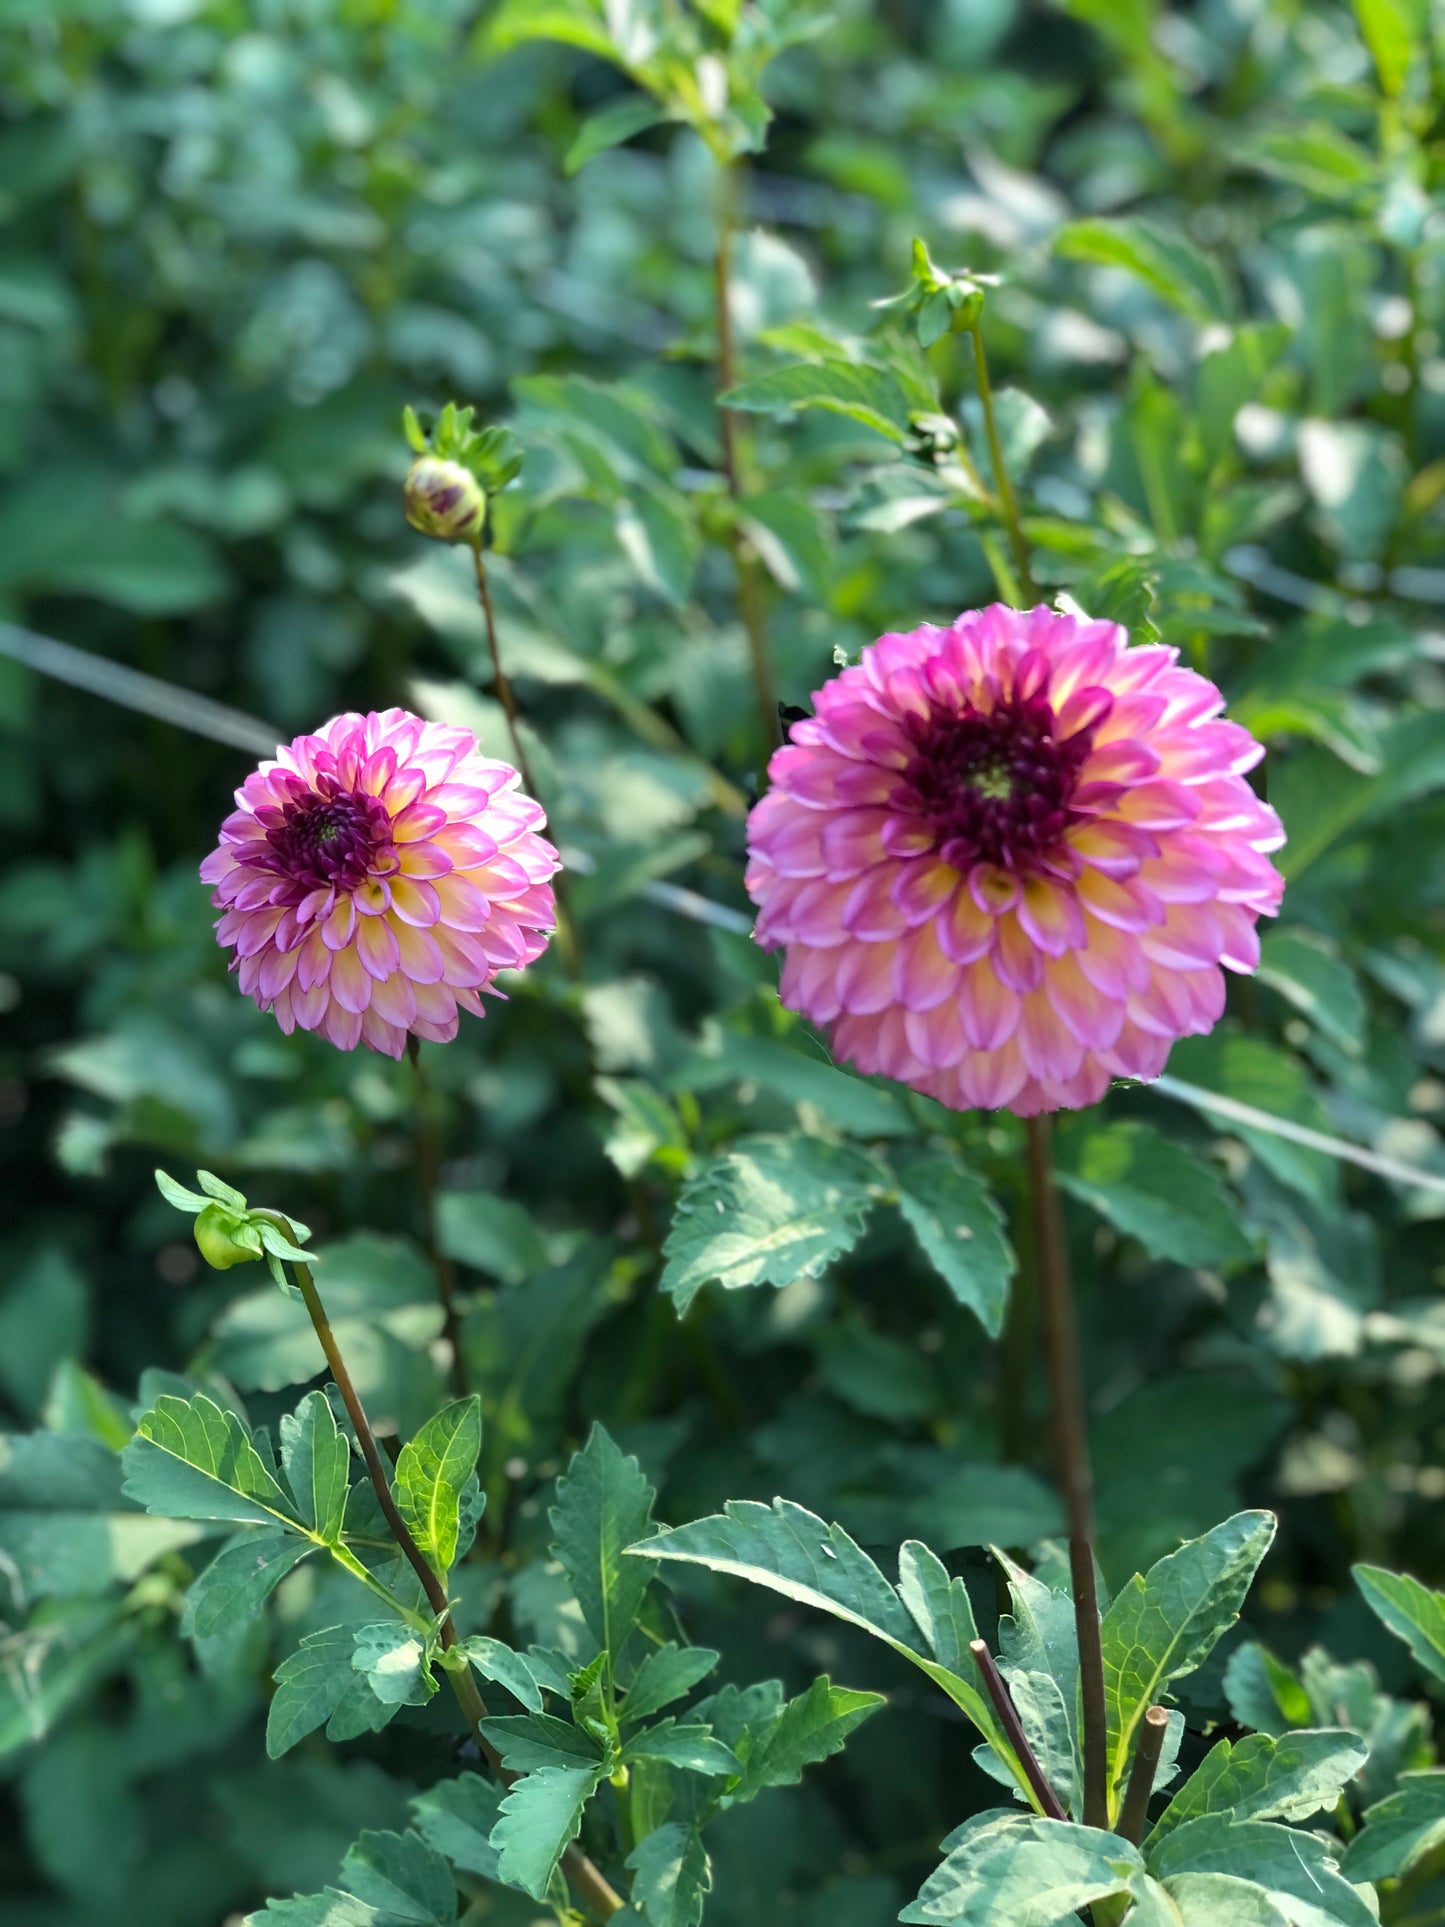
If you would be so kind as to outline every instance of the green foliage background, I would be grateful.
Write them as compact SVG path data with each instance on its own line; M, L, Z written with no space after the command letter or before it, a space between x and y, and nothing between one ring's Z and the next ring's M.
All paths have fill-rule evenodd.
M994 1606L986 1544L1035 1549L1059 1529L1029 1321L1000 1324L1022 1160L1012 1118L962 1117L842 1072L775 1000L776 968L745 937L741 822L759 751L713 399L715 161L695 132L666 122L568 172L589 117L637 93L584 43L607 32L589 7L412 0L62 0L0 12L0 616L296 732L343 708L405 703L506 746L464 558L421 542L400 520L401 408L459 398L521 434L527 466L495 507L494 592L555 836L581 856L571 893L585 964L575 984L554 955L428 1065L446 1115L440 1241L462 1270L468 1374L484 1405L478 1549L453 1577L465 1622L567 1649L577 1611L547 1553L553 1482L595 1418L641 1460L670 1522L783 1492L883 1552L922 1536ZM1269 744L1268 785L1289 833L1285 913L1215 1036L1176 1049L1174 1076L1434 1174L1435 1188L1384 1179L1159 1092L1120 1091L1058 1138L1085 1323L1105 1575L1113 1585L1245 1503L1277 1509L1282 1530L1239 1629L1183 1691L1189 1764L1208 1723L1348 1723L1373 1742L1371 1800L1433 1758L1419 1675L1348 1581L1354 1561L1444 1579L1445 682L1445 30L1409 1L1200 0L1200 5L843 0L779 56L729 138L749 145L732 292L748 442L743 526L759 555L780 697L803 704L843 650L1007 593L1008 557L956 444L987 474L967 343L874 313L906 281L915 234L942 264L996 273L985 330L1040 582L1177 645ZM0 1313L0 1922L6 1927L199 1927L329 1881L361 1829L405 1827L408 1798L456 1770L445 1703L407 1706L383 1734L263 1759L271 1676L332 1611L328 1580L298 1569L246 1636L210 1651L181 1615L215 1535L129 1507L114 1456L155 1397L203 1387L272 1428L320 1368L302 1314L256 1271L205 1272L149 1173L208 1166L316 1227L331 1311L379 1428L407 1439L446 1398L415 1183L406 1067L279 1033L228 982L196 873L247 756L0 659L0 1121L6 1215ZM706 1578L683 1587L688 1631L724 1655L713 1684L831 1677L890 1697L842 1757L718 1822L708 1923L872 1927L912 1898L950 1828L995 1798L949 1708L848 1628ZM800 1214L784 1259L720 1260L709 1213L759 1229L781 1185ZM622 47L668 10L629 0L607 16ZM549 13L583 50L525 37ZM493 1892L475 1918L531 1919Z

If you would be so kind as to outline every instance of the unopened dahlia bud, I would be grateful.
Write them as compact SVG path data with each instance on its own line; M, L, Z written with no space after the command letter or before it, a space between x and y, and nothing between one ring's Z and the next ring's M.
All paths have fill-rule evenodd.
M219 1203L211 1203L198 1213L193 1227L196 1244L207 1264L216 1269L228 1269L238 1264L258 1259L262 1256L260 1237L245 1216Z
M460 463L433 456L422 456L412 464L404 488L404 513L409 524L423 535L447 542L472 542L483 530L487 497L473 474Z

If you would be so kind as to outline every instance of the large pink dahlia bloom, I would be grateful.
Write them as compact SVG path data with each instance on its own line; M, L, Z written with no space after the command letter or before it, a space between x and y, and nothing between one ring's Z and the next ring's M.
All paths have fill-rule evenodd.
M222 824L220 845L200 866L201 879L214 885L218 941L235 949L231 964L243 991L275 1014L283 1030L319 1030L342 1050L364 1044L399 1059L409 1033L442 1042L456 1035L459 1008L482 1015L480 995L500 969L523 967L541 954L555 917L550 878L559 866L557 852L538 832L545 820L542 807L519 791L517 771L481 755L471 731L429 722L394 707L379 714L345 714L282 748L236 792L237 808Z
M1224 1008L1223 966L1247 972L1258 963L1257 917L1277 911L1284 883L1266 855L1285 841L1278 818L1243 778L1264 751L1243 727L1221 719L1222 695L1163 646L1129 647L1126 630L1112 623L995 605L940 627L884 636L815 696L816 716L796 724L769 766L773 786L750 814L748 888L759 909L756 937L768 948L785 947L782 1001L830 1030L834 1050L861 1070L889 1075L953 1107L1008 1108L1022 1115L1094 1103L1114 1076L1149 1078L1161 1072L1175 1038L1210 1030Z

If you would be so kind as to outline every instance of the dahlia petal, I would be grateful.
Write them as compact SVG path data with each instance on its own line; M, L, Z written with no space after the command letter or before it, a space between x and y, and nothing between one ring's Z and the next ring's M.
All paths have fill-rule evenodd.
M1167 831L1186 827L1200 816L1201 804L1198 796L1182 784L1169 780L1155 779L1131 788L1119 801L1118 809L1121 819L1141 829L1151 831Z
M389 977L373 983L369 1008L388 1024L399 1027L403 1032L409 1027L417 1012L416 994L413 986L404 973L398 970Z
M384 878L372 876L362 882L352 894L352 901L359 916L365 918L375 918L383 915L391 907L392 895L390 882Z
M1019 900L1020 885L1017 877L993 864L979 862L968 874L968 887L978 908L996 918L1013 909Z
M397 854L399 874L404 878L415 880L431 880L447 874L454 868L452 859L433 842L425 841L404 846Z
M932 918L940 912L959 888L960 879L957 871L945 863L920 859L906 864L897 871L892 888L893 900L911 926Z
M1183 970L1215 962L1228 941L1223 924L1224 905L1189 904L1171 906L1163 922L1140 935L1137 941L1142 952L1153 964L1167 970ZM1253 924L1246 922L1244 927L1253 937ZM1255 955L1257 961L1258 947L1255 939Z
M893 958L890 945L849 944L842 948L836 968L836 988L843 1009L853 1014L877 1013L893 1002Z
M1096 870L1087 870L1080 878L1075 887L1081 905L1090 916L1124 931L1137 932L1163 920L1164 910L1157 898L1137 877L1118 882Z
M906 1009L904 1014L905 1032L911 1052L926 1066L932 1069L945 1069L958 1065L970 1049L956 1003L951 999L927 1010Z
M1218 961L1230 970L1247 974L1258 968L1260 954L1259 936L1253 920L1238 906L1221 903L1213 908L1222 932L1222 946L1218 953Z
M1033 1076L1045 1082L1069 1079L1076 1073L1083 1060L1084 1044L1061 1020L1045 992L1040 989L1022 998L1017 1040L1024 1062Z
M323 933L319 927L314 927L298 950L297 981L302 991L308 991L314 986L327 984L333 955L323 940Z
M1125 997L1108 995L1089 977L1079 953L1074 953L1048 965L1045 972L1043 988L1052 1008L1074 1037L1088 1049L1107 1048L1115 1042L1126 1018Z
M455 996L451 988L440 982L432 984L415 984L414 989L417 1015L413 1025L423 1036L430 1033L420 1030L420 1025L444 1026L453 1018L456 1006Z
M1042 981L1044 966L1043 955L1013 913L996 919L994 938L989 960L1003 983L1015 991L1024 992L1034 990Z
M457 871L429 886L431 896L437 901L442 919L454 929L477 930L485 924L491 912L491 906L487 897L470 878ZM405 921L431 923L435 918L421 920L409 917Z
M375 1009L370 1007L362 1014L361 1039L372 1050L385 1054L399 1061L405 1050L406 1032L383 1019Z
M883 824L888 820L884 811L877 809L844 811L824 820L821 845L826 864L826 875L837 880L854 877L862 870L878 862L887 854L882 837Z
M283 952L271 948L261 957L257 979L257 990L263 1002L275 999L281 991L288 988L297 971L298 955L297 951Z
M331 1043L341 1050L354 1050L361 1039L362 1017L360 1012L350 1010L333 998L329 1000L318 1027Z
M1091 918L1087 920L1088 940L1074 955L1081 970L1090 981L1107 996L1117 1000L1124 999L1130 989L1142 986L1148 979L1150 963L1140 946L1140 937Z
M434 984L441 980L444 970L442 953L432 931L399 924L394 929L399 951L399 966L415 985Z
M329 979L329 987L333 1003L338 1003L345 1009L359 1014L369 1006L371 992L371 980L357 948L353 946L333 954Z
M290 987L291 1003L297 1022L304 1030L314 1030L318 1028L330 1002L329 990L324 982L307 988L303 987L298 974Z
M497 857L500 846L496 839L470 823L451 823L430 836L428 840L440 851L451 858L453 867L460 870L469 870L492 862ZM418 805L413 810L424 806Z
M1117 880L1136 874L1144 860L1159 855L1160 847L1157 838L1139 826L1114 819L1093 818L1068 832L1068 844L1086 864Z
M841 920L846 933L862 941L880 941L899 937L908 926L907 918L894 900L893 883L898 873L894 864L884 863L868 869L849 890Z
M359 920L354 949L366 973L373 979L384 979L399 966L400 954L398 942L390 923L385 917L367 917ZM336 992L335 969L333 965L333 991Z
M910 931L893 948L893 999L907 1010L921 1011L935 1008L956 991L958 968L941 947L936 923L923 923Z
M959 1108L971 1106L987 1109L1011 1107L1028 1079L1028 1070L1018 1043L1007 1041L999 1047L965 1058L957 1068L957 1086L963 1101Z
M452 839L468 833L467 826L449 825L446 812L424 800L418 800L405 808L392 818L391 829L392 838L398 845L426 840L439 840L437 833L445 831Z
M956 890L940 911L938 922L939 943L955 965L965 965L986 954L992 946L995 918L979 906L970 887Z
M1110 783L1134 784L1146 780L1161 770L1160 755L1144 743L1131 739L1119 739L1096 748L1082 766L1085 784Z
M337 953L350 943L356 923L356 914L351 895L339 897L331 911L319 926L321 938L327 949Z
M1023 883L1021 900L1014 914L1023 933L1045 954L1056 958L1086 942L1087 934L1084 916L1073 887L1033 877Z
M976 1051L996 1050L1013 1036L1018 1024L1021 1002L1018 993L1005 984L985 959L963 971L958 996L959 1019L965 1034Z

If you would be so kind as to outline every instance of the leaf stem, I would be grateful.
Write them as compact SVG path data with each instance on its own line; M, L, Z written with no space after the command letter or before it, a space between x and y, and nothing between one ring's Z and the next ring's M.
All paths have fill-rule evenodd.
M968 330L974 346L976 379L999 499L1020 584L1028 596L1037 599L1037 590L1032 577L1029 551L1022 527L1017 500L1004 457L997 422L980 319L976 319Z
M420 1039L409 1031L406 1041L407 1055L412 1068L416 1177L421 1200L424 1245L435 1275L443 1312L444 1332L450 1351L450 1377L455 1397L464 1398L469 1392L456 1303L456 1264L441 1250L438 1231L437 1198L440 1157L439 1136L430 1101L430 1085L420 1056Z
M1048 1819L1067 1820L1067 1813L1047 1778L1028 1740L1006 1684L985 1642L981 1638L970 1641L970 1649L983 1680L985 1687L1042 1812Z
M470 546L497 694L505 714L513 759L527 793L535 801L542 800L521 738L520 715L513 688L502 663L498 633L481 537L478 532ZM554 884L558 947L569 976L575 979L581 976L581 954L575 927L565 901L564 879L559 875Z
M1122 1807L1115 1831L1123 1838L1137 1845L1141 1841L1169 1718L1167 1711L1162 1706L1152 1705L1146 1710L1140 1730Z
M396 1542L415 1571L437 1621L439 1642L446 1652L460 1644L444 1587L421 1551L396 1506L377 1442L340 1350L309 1267L295 1262L293 1270L301 1295L358 1440L379 1505ZM564 1852L561 1866L589 1910L604 1922L626 1904L588 1856L574 1842ZM480 1728L488 1711L468 1664L444 1666L459 1706L483 1754L504 1782L511 1785L519 1776L503 1768L499 1753Z
M731 276L736 176L733 164L720 158L714 276L718 412L724 474L735 512L732 528L732 547L738 578L739 604L747 641L766 758L784 742L774 683L767 652L761 583L756 555L735 516L744 496L738 427L732 410L721 404L721 398L737 384L736 354L729 297Z
M1109 1829L1106 1707L1100 1622L1094 1556L1094 1484L1089 1450L1076 1310L1071 1273L1051 1165L1051 1131L1046 1115L1026 1120L1028 1161L1040 1306L1050 1383L1056 1468L1065 1503L1073 1599L1079 1654L1083 1726L1084 1824Z

